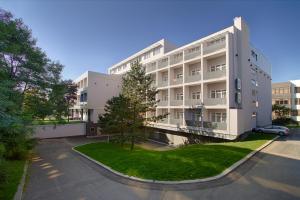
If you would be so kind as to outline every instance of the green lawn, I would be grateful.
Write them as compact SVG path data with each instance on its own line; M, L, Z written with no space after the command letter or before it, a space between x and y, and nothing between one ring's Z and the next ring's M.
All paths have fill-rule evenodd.
M246 140L239 142L215 143L191 145L167 151L155 151L147 150L137 147L131 152L128 146L121 148L118 144L104 143L93 143L80 146L75 149L110 167L115 170L128 175L147 179L162 180L182 180L203 178L217 175L255 149L274 137L274 135L258 134L251 134Z
M14 196L18 186L21 180L22 174L23 176L23 171L25 163L25 161L21 161L17 160L18 161L5 161L4 167L7 171L7 175L8 177L6 182L1 184L0 182L0 199L7 200L13 199Z

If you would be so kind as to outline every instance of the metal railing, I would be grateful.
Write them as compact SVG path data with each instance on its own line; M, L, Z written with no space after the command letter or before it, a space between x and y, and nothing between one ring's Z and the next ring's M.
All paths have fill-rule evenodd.
M183 61L183 54L182 53L178 54L175 54L180 56L176 56L174 55L170 56L170 65L173 65L179 63Z
M201 55L201 51L199 49L198 51L190 52L192 53L185 52L184 59L185 60L189 60L197 57Z
M177 125L183 125L183 119L182 118L178 119L171 118L170 120L170 124Z
M183 105L183 100L171 100L170 105L173 106L178 106Z
M163 100L159 101L157 105L160 106L168 106L168 101L161 101Z
M201 79L201 75L199 74L195 75L189 75L185 78L185 82L194 82L202 80Z
M211 72L206 72L204 75L204 80L217 78L221 78L226 76L226 71L225 69L223 70Z
M185 105L188 106L192 106L201 105L201 99L185 99Z
M172 85L182 84L183 82L183 78L176 78L175 80L174 78L171 82L171 86Z
M159 60L157 63L157 68L160 69L166 67L168 64L168 59L164 60Z
M219 50L223 49L227 46L226 45L225 41L223 42L209 46L205 46L203 50L203 53L206 54L212 53Z
M226 98L206 98L204 101L204 105L210 106L213 105L225 105L227 101L226 102Z
M214 122L204 121L203 124L203 128L211 129L216 130L227 130L227 123L225 122ZM201 121L186 120L186 125L191 127L195 127L202 128L202 124Z
M168 81L160 81L162 82L158 82L158 86L156 87L161 87L168 86Z

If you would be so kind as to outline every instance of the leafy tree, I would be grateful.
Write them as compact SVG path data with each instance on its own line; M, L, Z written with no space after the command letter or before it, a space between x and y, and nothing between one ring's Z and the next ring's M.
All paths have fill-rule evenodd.
M283 105L275 104L272 106L272 110L278 118L283 118L288 117L291 111L291 109Z
M67 110L68 116L67 114L68 120L69 123L70 106L71 107L76 103L77 97L77 88L76 84L74 84L72 80L67 80L65 81L64 82L65 86L66 84L66 89L65 98L67 105ZM73 117L73 111L72 113L72 119Z
M119 96L111 98L112 99L108 100L105 106L105 112L104 114L99 116L99 121L98 121L103 132L111 134L120 134L120 140L122 147L126 139L126 135L128 132L128 126L130 122L131 118L131 113L129 109L129 100L122 95L119 95Z
M165 117L165 115L147 117L146 112L154 112L157 103L156 99L157 89L151 85L153 81L150 75L146 75L144 67L138 62L134 62L131 66L131 70L123 77L122 84L123 82L122 89L122 95L129 100L129 107L131 115L131 121L129 126L130 130L131 150L134 148L135 139L142 134L141 128L146 125L150 122L159 120Z

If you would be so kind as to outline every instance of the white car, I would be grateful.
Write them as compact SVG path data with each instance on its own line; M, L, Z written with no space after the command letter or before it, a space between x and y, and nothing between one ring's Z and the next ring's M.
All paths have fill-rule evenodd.
M282 135L288 135L289 133L289 129L287 127L275 125L267 125L269 126L255 128L254 131L262 133L271 133L280 135L284 136Z

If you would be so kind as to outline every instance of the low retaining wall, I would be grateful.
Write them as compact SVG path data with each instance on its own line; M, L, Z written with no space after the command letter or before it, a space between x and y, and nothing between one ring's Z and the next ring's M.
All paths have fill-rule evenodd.
M36 138L42 139L49 138L70 137L71 136L80 136L85 135L86 131L86 124L84 123L77 123L75 124L67 124L47 125L38 125L34 126L34 133L33 137Z

